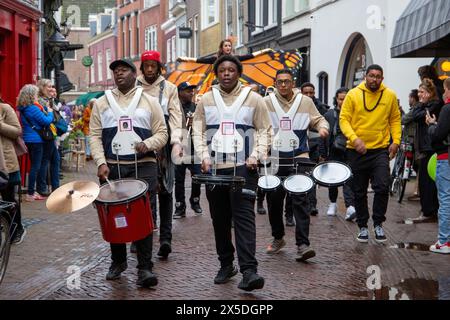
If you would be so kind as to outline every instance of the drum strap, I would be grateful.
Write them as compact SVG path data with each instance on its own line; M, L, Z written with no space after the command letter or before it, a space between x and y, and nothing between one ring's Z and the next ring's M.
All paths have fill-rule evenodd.
M294 118L297 112L302 100L303 95L299 93L296 97L291 107L287 113L283 110L279 102L274 93L270 93L269 96L279 119L280 120L284 117L290 118L291 122Z
M212 89L215 102L220 115L221 122L224 118L224 116L226 109L229 109L231 112L233 120L235 120L237 114L251 90L251 88L249 87L245 87L240 94L233 104L229 107L227 107L218 89L214 88Z
M143 90L142 88L138 88L135 93L133 98L127 109L125 110L119 106L116 100L113 96L111 90L107 90L105 91L105 95L111 108L111 109L117 120L124 116L127 117L133 117L136 110L142 94Z

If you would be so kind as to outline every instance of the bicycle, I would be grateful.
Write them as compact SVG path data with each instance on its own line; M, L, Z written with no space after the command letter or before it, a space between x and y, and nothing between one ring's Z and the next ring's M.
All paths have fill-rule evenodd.
M14 203L4 201L0 201L0 286L5 275L9 259L12 235L14 234L15 224L11 222L13 221L16 209L16 204Z
M394 166L391 177L390 194L392 196L397 196L398 203L401 203L406 189L406 184L410 179L412 163L413 163L413 144L408 142L402 141L395 160Z

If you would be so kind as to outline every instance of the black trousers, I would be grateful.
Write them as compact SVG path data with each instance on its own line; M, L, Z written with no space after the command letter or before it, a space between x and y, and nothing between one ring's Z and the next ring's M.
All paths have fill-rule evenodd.
M429 176L427 168L429 160L433 154L429 152L426 157L419 160L419 168L420 166L419 175L419 189L421 208L423 215L429 217L436 216L439 208L439 204L438 199L437 190L435 182Z
M185 205L185 180L186 168L191 172L191 176L196 175L201 173L200 164L181 164L175 166L175 197L176 201ZM201 185L193 183L191 185L191 191L190 202L192 203L193 198L199 198L201 193Z
M373 212L372 218L375 226L380 225L386 220L385 215L387 210L389 195L390 174L389 163L389 153L387 149L376 149L368 150L364 156L351 149L347 151L347 158L353 173L353 181L352 185L355 199L356 219L357 223L360 228L368 226L369 214L368 205L367 190L369 185L369 181L372 181L372 187L374 191Z
M233 264L235 249L232 242L231 225L232 219L234 223L234 232L239 266L242 273L246 270L250 270L257 271L257 261L255 256L256 246L256 238L255 215L254 208L258 175L256 171L250 171L244 166L238 166L236 174L238 176L246 177L246 182L242 190L234 191L228 186L206 186L206 193L209 204L210 212L212 220L218 258L222 267ZM233 175L233 169L221 169L217 171L217 175Z
M149 163L138 164L138 178L145 180L149 185L150 199L152 214L156 209L157 175L157 168L156 163L147 162ZM153 235L151 232L148 236L135 242L137 251L138 269L146 269L151 270L153 266L152 258ZM122 263L127 261L127 251L125 242L122 244L110 243L113 263ZM120 165L120 174L121 178L135 178L135 164L131 165ZM119 178L117 165L112 165L108 164L110 171L109 178L114 180Z
M310 245L309 238L310 214L310 200L308 194L304 195L290 195L290 206L292 206L292 210L296 223L295 238L296 236L296 245ZM286 195L285 189L281 186L277 189L267 193L269 219L272 231L272 236L276 239L284 238L285 232L283 221L283 206ZM278 171L277 176L282 177L286 177L294 173L294 168L281 166ZM305 173L305 168L299 167L298 173ZM288 202L286 199L286 206L288 210ZM279 164L284 164L281 160Z
M351 206L354 206L354 196L351 185L353 180L349 180L343 187L343 192L346 209L347 208ZM346 155L345 152L332 149L331 150L330 155L328 160L333 161L338 161L343 163L347 163ZM335 203L336 203L338 196L338 187L330 187L329 190L329 198L330 202Z

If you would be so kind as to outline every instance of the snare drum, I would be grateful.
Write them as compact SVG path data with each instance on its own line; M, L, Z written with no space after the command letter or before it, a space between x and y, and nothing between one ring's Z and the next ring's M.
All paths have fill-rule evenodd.
M262 190L268 192L276 190L280 185L281 181L279 177L272 175L264 175L266 176L261 176L258 180L258 187Z
M335 161L327 161L317 165L313 168L312 175L313 179L318 185L326 187L337 187L342 186L352 178L352 174L351 170L349 166L343 163Z
M302 195L306 194L312 190L314 186L314 181L308 176L304 174L296 174L288 177L283 181L283 187L286 191L288 193L292 195Z
M101 186L99 195L95 202L104 240L113 243L124 243L131 242L143 239L153 232L153 222L147 182L143 180L124 179L110 182L115 190L114 193L108 183Z
M244 177L239 176L223 175L213 175L203 174L199 174L192 177L192 181L197 184L213 185L218 186L242 186L244 185L246 181Z

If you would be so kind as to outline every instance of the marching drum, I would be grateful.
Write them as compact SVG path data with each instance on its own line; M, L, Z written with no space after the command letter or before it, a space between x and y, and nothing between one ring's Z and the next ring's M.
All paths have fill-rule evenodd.
M120 180L112 181L100 187L100 193L95 202L104 240L113 243L122 243L131 242L143 239L153 232L153 223L147 182L143 180L133 179Z
M335 161L326 161L315 166L312 171L312 176L314 180L318 185L326 187L337 187L342 186L352 178L352 174L351 170L349 166L343 163Z
M314 186L314 181L308 176L304 174L296 174L288 177L283 181L283 187L286 191L288 193L292 195L302 195L306 194L311 191Z
M246 182L245 178L240 176L222 175L197 174L192 177L192 181L197 184L213 185L218 186L223 186L242 187L245 183Z
M279 186L280 186L281 182L280 178L274 175L267 175L260 177L258 180L258 187L264 191L268 192L276 190Z

